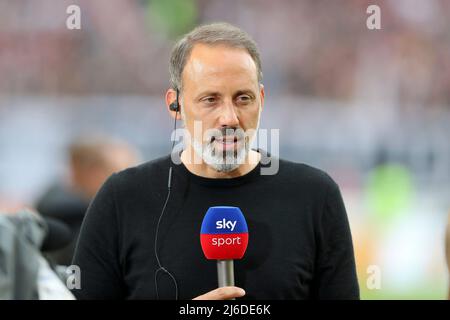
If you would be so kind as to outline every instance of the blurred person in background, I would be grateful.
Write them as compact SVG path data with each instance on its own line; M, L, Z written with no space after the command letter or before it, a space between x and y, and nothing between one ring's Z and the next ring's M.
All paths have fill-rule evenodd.
M43 217L33 209L22 205L7 208L0 205L0 300L20 300L39 299L44 300L65 299L74 300L73 296L57 274L49 265L47 261L40 252L46 248L59 247L67 244L70 240L67 236L70 230L56 220Z
M446 256L448 272L448 300L450 300L450 213L449 211L448 218L446 233Z
M69 163L70 179L69 183L62 183L58 182L51 186L36 203L36 210L45 217L64 224L71 230L70 243L63 248L58 250L44 249L47 257L52 263L60 265L69 265L72 259L75 246L81 224L89 204L102 184L111 174L137 164L137 153L133 147L124 142L107 137L97 136L87 136L76 139L69 147Z

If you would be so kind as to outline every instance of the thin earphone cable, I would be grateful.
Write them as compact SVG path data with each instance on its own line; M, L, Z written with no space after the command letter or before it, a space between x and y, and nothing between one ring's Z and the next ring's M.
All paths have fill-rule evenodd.
M159 259L157 247L158 235L161 221L166 209L168 202L170 198L171 191L172 177L172 165L170 165L168 173L167 194L161 213L159 217L157 225L155 234L154 249L155 256L159 268L155 272L154 281L155 279L155 289L157 298L159 301L159 296L157 278L159 272L162 271L169 275L172 279L175 285L175 300L178 300L178 286L175 278L167 269L163 267ZM176 98L177 108L175 116L173 132L176 132L176 125L179 108L179 93L177 88L176 90ZM175 139L173 139L172 144L171 152L173 151L175 143Z

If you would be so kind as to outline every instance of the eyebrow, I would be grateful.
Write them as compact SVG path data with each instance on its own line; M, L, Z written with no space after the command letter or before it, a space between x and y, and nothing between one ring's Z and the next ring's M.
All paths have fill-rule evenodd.
M204 91L202 92L195 97L195 100L198 100L203 97L208 96L220 96L220 93L216 91Z
M198 100L203 97L208 96L221 96L221 94L219 92L215 91L205 91L203 92L202 92L196 96L195 100ZM253 96L251 97L255 97L256 96L253 90L249 89L244 89L242 90L238 90L235 94L234 92L233 97L236 97L243 94L247 94Z
M251 95L253 97L255 97L255 92L254 94L253 90L249 89L244 89L246 90L240 90L236 92L233 96L234 97L244 94Z

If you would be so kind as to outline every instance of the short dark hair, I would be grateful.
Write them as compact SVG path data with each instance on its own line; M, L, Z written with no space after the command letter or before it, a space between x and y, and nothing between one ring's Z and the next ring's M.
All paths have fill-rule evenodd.
M248 34L237 27L227 23L214 23L206 25L199 26L187 34L176 43L171 54L169 72L170 70L170 81L173 89L181 90L182 86L182 73L194 45L199 43L212 45L219 44L224 44L233 48L239 48L246 49L255 63L257 68L257 78L260 83L263 77L262 72L261 61L259 51L255 42Z

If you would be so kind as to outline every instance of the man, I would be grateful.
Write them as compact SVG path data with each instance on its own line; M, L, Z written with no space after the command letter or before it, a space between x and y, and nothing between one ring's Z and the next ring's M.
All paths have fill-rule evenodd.
M359 294L351 235L344 205L337 185L327 174L311 167L279 159L279 171L273 175L261 175L262 159L270 156L259 150L250 150L250 143L258 126L264 100L260 57L255 43L246 33L228 24L211 24L194 29L176 44L172 53L170 69L172 86L166 93L166 102L170 115L183 121L188 134L179 165L172 163L172 156L167 156L124 171L110 177L100 190L88 211L82 228L73 264L79 265L81 272L81 289L73 292L79 299L193 299L311 299L359 299ZM235 280L237 287L225 287L217 289L217 276L216 263L205 259L200 244L200 227L207 208L219 205L235 206L241 209L248 223L249 243L244 259L235 262ZM195 134L199 122L202 128L201 134ZM168 195L168 179L172 189ZM179 114L173 102L178 102Z
M57 182L50 187L37 202L36 210L46 218L46 220L54 224L63 224L57 230L69 229L66 237L56 237L52 246L46 246L42 248L46 256L53 264L70 265L73 258L76 242L81 224L89 204L106 179L113 173L134 165L138 162L138 156L133 147L126 143L106 136L89 135L83 137L79 137L71 143L68 150L70 181L66 183ZM59 239L65 240L69 241L55 241Z

